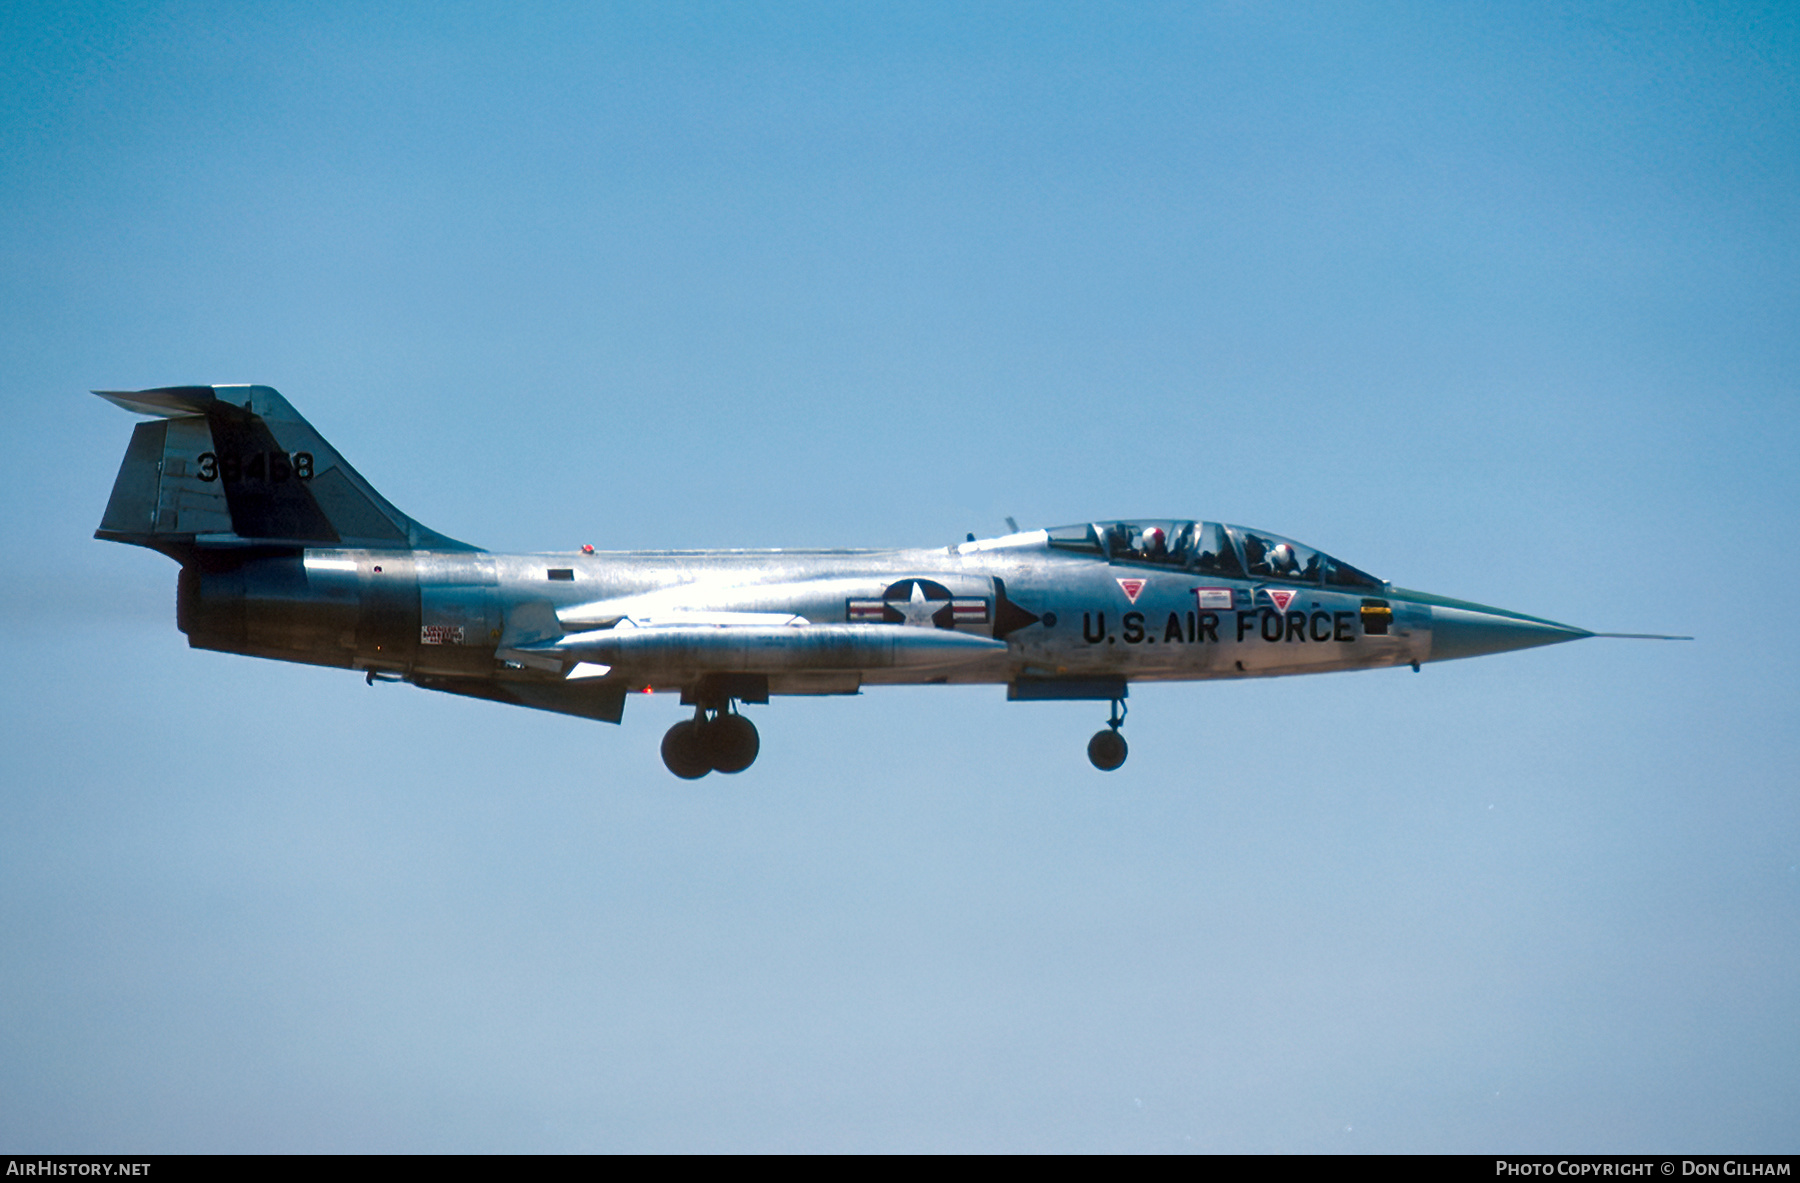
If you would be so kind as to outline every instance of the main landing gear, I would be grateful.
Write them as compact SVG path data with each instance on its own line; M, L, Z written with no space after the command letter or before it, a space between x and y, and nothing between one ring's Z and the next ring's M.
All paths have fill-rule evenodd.
M1096 733L1090 740L1088 746L1088 758L1098 770L1110 772L1122 766L1128 755L1128 745L1119 730L1125 719L1127 711L1123 699L1114 699L1107 728Z
M662 758L671 772L684 779L698 779L713 771L730 774L741 772L754 762L760 747L758 732L752 723L726 706L712 709L697 704L694 718L676 724L666 733L661 745Z

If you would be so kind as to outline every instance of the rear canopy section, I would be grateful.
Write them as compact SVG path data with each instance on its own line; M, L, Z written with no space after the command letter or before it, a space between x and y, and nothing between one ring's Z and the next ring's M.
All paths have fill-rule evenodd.
M425 528L388 502L273 388L257 385L161 387L142 391L94 391L126 410L156 418L135 428L96 538L147 546L178 557L204 547L279 546L473 551L478 549Z

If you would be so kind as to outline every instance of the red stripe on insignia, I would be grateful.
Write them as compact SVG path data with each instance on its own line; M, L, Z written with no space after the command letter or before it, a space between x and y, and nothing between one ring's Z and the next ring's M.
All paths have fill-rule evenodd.
M961 600L952 602L953 614L956 619L971 622L983 622L987 620L989 607L986 600Z

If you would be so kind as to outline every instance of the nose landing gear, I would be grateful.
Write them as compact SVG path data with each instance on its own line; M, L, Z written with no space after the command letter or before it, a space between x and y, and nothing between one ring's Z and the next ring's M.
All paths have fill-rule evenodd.
M661 747L664 763L673 774L684 779L698 779L713 771L730 774L741 772L753 763L760 749L759 734L752 723L726 706L711 709L699 704L694 718L677 723L665 734Z
M1098 770L1110 772L1122 766L1128 755L1128 745L1119 730L1125 719L1127 710L1122 699L1114 699L1107 728L1096 733L1088 742L1088 758Z

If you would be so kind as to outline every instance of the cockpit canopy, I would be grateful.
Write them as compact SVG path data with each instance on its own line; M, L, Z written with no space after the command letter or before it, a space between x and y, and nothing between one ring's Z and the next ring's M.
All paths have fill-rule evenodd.
M1311 548L1269 532L1216 523L1179 520L1138 520L1085 523L1049 529L1049 545L1056 549L1101 555L1114 562L1149 564L1232 578L1267 579L1309 584L1371 590L1385 587L1383 581Z

